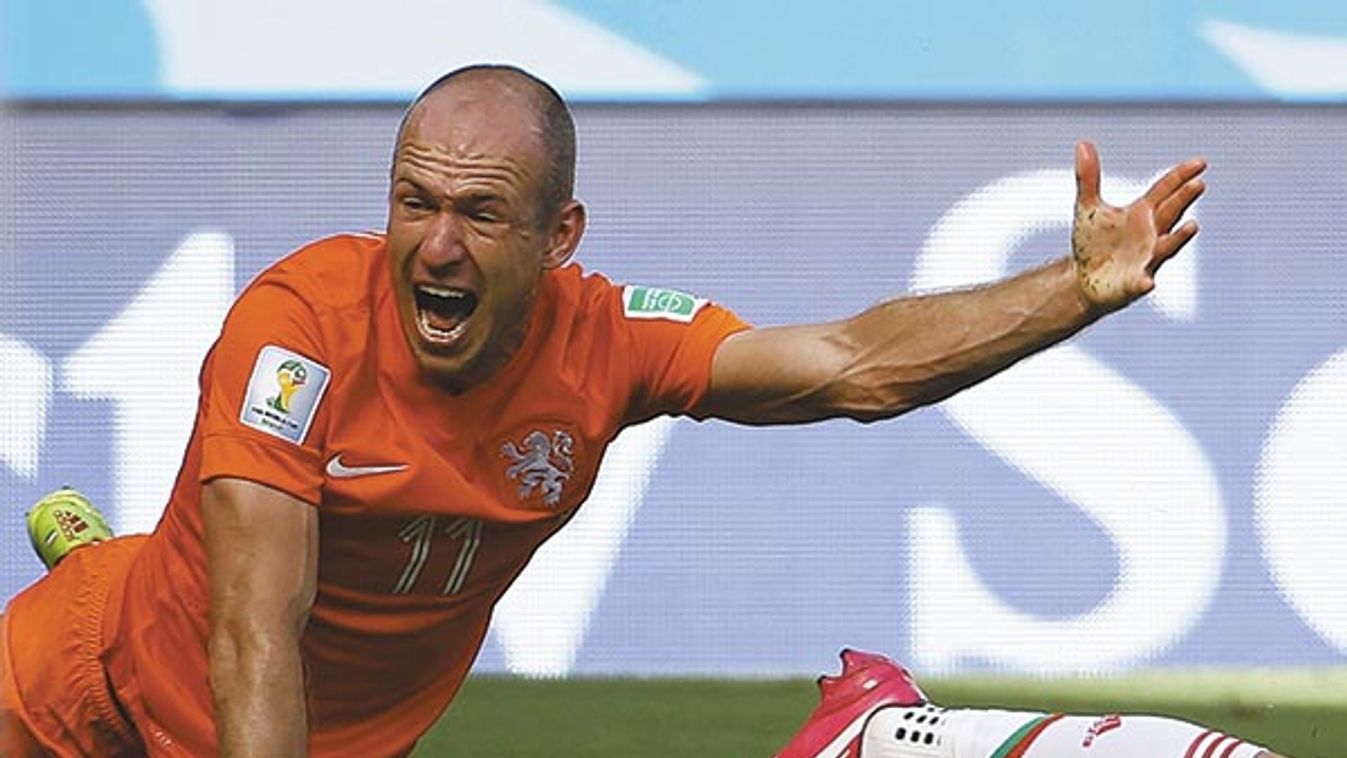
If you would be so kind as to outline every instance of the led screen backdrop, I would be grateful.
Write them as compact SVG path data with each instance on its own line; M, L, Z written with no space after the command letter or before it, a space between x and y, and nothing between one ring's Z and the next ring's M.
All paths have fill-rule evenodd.
M982 107L672 105L580 108L580 193L591 209L591 228L578 260L623 282L681 288L726 303L759 325L841 317L896 293L968 284L1033 264L1065 251L1074 139L1097 139L1106 170L1105 198L1127 199L1161 166L1196 152L1209 156L1211 191L1199 208L1201 241L1164 272L1152 299L947 404L873 426L834 421L810 428L762 429L662 420L631 431L615 445L594 497L506 599L482 658L484 668L529 673L808 673L827 668L841 644L888 650L924 670L1102 671L1154 664L1327 664L1347 659L1347 300L1341 283L1347 268L1347 110L1337 107ZM387 160L399 110L391 107L28 107L6 111L0 255L0 480L4 494L0 595L7 598L39 573L20 528L26 503L62 483L78 484L105 506L121 531L151 527L166 496L193 414L197 365L234 293L267 263L316 235L382 226Z

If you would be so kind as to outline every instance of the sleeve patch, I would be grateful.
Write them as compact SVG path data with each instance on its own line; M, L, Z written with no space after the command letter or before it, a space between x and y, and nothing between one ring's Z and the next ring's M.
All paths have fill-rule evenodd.
M633 319L661 319L690 324L698 311L708 304L708 300L680 291L669 289L628 285L623 289L623 307L625 317Z
M330 377L329 368L296 353L274 345L266 345L260 351L252 372L240 417L242 424L301 445L315 414Z

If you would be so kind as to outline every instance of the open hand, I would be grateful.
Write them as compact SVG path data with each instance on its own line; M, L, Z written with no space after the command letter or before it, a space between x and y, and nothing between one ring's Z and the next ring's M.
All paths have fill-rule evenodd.
M1073 260L1083 296L1092 307L1107 311L1115 310L1152 291L1156 271L1194 237L1199 228L1193 219L1175 228L1175 224L1205 190L1205 183L1199 178L1207 166L1204 159L1194 158L1174 166L1162 176L1141 196L1125 207L1116 207L1103 202L1100 196L1101 161L1094 144L1082 141L1076 145L1075 164L1077 195L1071 240Z

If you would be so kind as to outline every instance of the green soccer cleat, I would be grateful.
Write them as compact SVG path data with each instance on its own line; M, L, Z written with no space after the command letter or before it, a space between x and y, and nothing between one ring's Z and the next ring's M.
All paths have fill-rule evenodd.
M35 551L49 570L56 566L64 557L74 550L84 546L112 539L113 534L99 510L82 494L70 487L64 487L41 498L27 514L27 525L29 537Z

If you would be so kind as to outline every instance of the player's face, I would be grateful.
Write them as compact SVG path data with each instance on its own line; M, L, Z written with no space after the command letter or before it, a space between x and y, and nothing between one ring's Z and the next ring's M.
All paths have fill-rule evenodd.
M549 245L550 233L539 223L537 206L544 165L540 143L532 128L535 119L519 112L520 104L450 87L423 100L405 127L394 158L387 234L393 285L405 337L424 374L454 391L462 391L490 376L512 356L524 339Z

